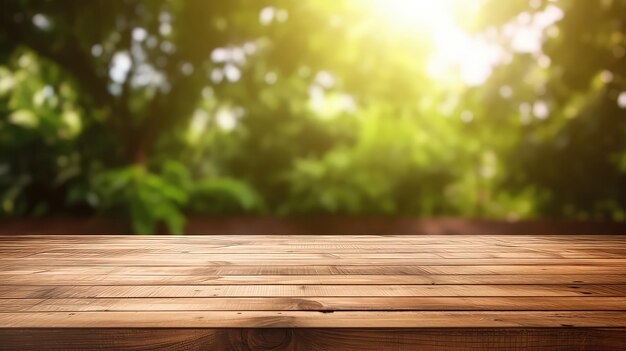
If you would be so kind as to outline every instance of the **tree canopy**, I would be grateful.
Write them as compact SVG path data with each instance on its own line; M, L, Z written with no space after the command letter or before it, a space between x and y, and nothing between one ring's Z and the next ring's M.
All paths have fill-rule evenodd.
M403 0L157 0L9 0L0 5L0 213L4 217L66 213L117 215L131 219L135 231L147 234L163 223L172 233L181 232L186 215L258 213L283 215L316 214L454 216L507 219L557 217L625 220L626 211L626 0L581 1L571 0L443 0L439 2Z

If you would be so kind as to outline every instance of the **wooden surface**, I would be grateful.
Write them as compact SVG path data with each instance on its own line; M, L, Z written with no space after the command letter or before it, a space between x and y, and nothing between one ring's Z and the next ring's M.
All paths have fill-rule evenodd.
M626 350L626 236L469 236L186 236L0 236L0 349L145 349L162 348L178 350L208 349L347 350L459 350L516 350Z

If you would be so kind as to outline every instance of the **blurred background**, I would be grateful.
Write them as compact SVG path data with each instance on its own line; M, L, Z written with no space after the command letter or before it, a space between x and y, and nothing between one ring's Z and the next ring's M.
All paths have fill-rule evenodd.
M284 229L268 218L300 219L300 225L326 223L325 231L350 231L346 221L365 223L364 231L390 230L385 224L428 231L428 219L447 218L439 221L463 231L463 225L533 220L588 221L620 225L626 218L626 0L168 0L3 0L0 7L0 225L8 231L33 222L59 230L89 221L100 232L174 233L207 231L200 223L220 229L215 219L225 218L241 232ZM537 230L520 221L519 230Z

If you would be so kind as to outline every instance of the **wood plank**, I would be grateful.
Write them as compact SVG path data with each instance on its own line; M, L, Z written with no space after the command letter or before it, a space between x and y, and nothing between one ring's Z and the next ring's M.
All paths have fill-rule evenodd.
M470 311L487 311L491 310L504 311L516 310L521 311L626 311L626 297L540 297L536 296L516 297L356 297L316 297L307 298L299 297L266 297L242 298L238 297L184 298L104 298L92 299L88 298L60 299L0 299L0 312L32 312L137 311L244 311L264 310L271 311L367 311L385 310L390 311L425 311L429 310Z
M26 274L48 272L59 272L59 274L100 274L115 273L135 275L153 275L164 274L168 275L215 276L272 275L282 275L286 276L299 275L350 275L354 276L363 275L464 275L532 275L543 274L566 275L600 275L604 274L613 275L622 275L625 271L624 267L618 266L555 265L549 266L505 265L463 266L432 266L428 265L382 266L343 266L339 265L327 266L228 266L212 267L192 266L136 266L128 265L123 267L106 265L98 266L33 266L25 267L17 265L10 266L0 266L0 272L8 272L12 274Z
M260 285L364 285L447 285L452 284L477 285L494 285L503 284L512 285L521 284L525 285L544 284L572 284L576 285L599 284L626 284L626 275L523 275L523 277L513 274L440 275L434 274L412 275L272 275L233 275L209 276L202 274L171 274L159 273L145 275L120 272L110 273L97 270L81 270L83 273L67 273L63 271L27 271L13 270L14 274L8 274L0 275L3 285Z
M397 252L379 252L371 253L372 258L368 258L368 254L351 255L339 253L286 253L273 254L269 252L262 255L239 253L231 255L225 254L172 253L163 252L159 253L146 254L142 259L161 260L168 262L180 258L180 262L189 265L207 264L229 262L237 262L238 265L256 261L269 265L284 264L280 262L297 264L304 263L299 261L308 261L316 265L348 265L361 264L368 259L390 265L399 264L442 265L443 259L452 259L448 265L454 265L462 261L455 262L454 260L471 260L479 264L485 265L486 260L492 259L493 265L502 264L510 265L512 259L519 259L519 264L544 264L548 265L587 264L605 263L609 265L624 265L624 254L612 253L597 253L539 252L535 253L517 252L505 252L495 253L487 252L473 253L460 253L432 252L428 254L420 253L416 254ZM82 260L86 262L97 262L103 264L116 264L115 259L110 262L96 260L129 257L133 255L141 255L141 253L121 253L117 252L79 253L72 254L62 253L31 253L21 252L14 254L2 254L5 260L0 260L0 264L6 265L2 262L10 260L7 265L15 264L21 259L28 259L24 261L30 265L40 264L48 260L66 259L71 255L73 260ZM146 266L145 262L141 261L137 263ZM65 261L59 261L60 264L67 265Z
M205 267L216 266L239 266L254 265L277 266L305 266L316 265L323 266L327 265L378 266L429 265L435 266L440 265L452 266L509 265L538 265L542 266L559 265L594 265L603 266L626 267L626 258L608 259L561 259L557 258L549 259L523 258L510 259L506 258L474 259L431 258L427 259L382 258L376 259L341 259L337 258L311 259L258 259L214 260L202 258L184 257L153 258L129 256L131 257L90 258L38 258L34 257L14 258L0 258L0 266L80 266L85 265L89 266L98 265L123 266L201 266Z
M562 253L530 252L467 252L457 253L453 252L423 253L419 252L407 253L360 253L356 254L344 253L299 253L277 252L253 253L211 253L177 252L167 251L158 253L148 252L141 253L142 258L149 259L171 258L196 259L215 261L224 261L257 260L261 261L269 259L296 260L318 260L330 259L337 260L386 259L396 260L400 259L447 258L451 259L470 258L482 259L487 258L502 258L506 259L517 258L552 258L556 259L571 258L579 258L596 259L621 257L621 255L600 253L576 253L572 254ZM69 254L45 252L31 253L23 252L13 254L8 253L2 258L25 258L29 260L34 259L51 259L66 258ZM101 251L91 252L78 252L71 255L73 259L113 258L125 257L129 254L125 252L105 252ZM23 254L23 257L16 257Z
M207 350L260 350L308 351L319 350L348 351L358 350L367 351L460 351L504 350L571 351L626 350L626 329L613 328L457 328L435 329L431 328L403 329L277 329L237 329L175 328L171 329L139 328L90 328L58 329L44 328L30 329L0 329L0 350L64 350L108 350L115 351L126 349L139 351L156 350L194 351Z
M27 298L102 298L133 297L273 297L295 296L299 297L322 296L622 296L626 297L626 285L439 285L351 285L347 287L343 285L184 285L153 285L131 286L115 285L69 286L0 286L0 298L6 299Z
M140 312L40 312L0 313L0 328L31 328L35 327L76 328L93 325L103 328L136 327L147 328L239 328L244 327L273 328L374 328L383 325L388 328L443 328L494 327L498 328L525 327L626 327L626 311L510 311L506 313L488 311L421 311L417 312L393 311L341 311L330 313L314 311L188 311L184 313L167 311L142 311Z

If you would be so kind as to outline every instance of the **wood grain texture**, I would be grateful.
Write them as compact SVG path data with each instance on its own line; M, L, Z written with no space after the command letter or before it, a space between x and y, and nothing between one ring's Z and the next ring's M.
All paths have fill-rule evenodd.
M34 328L42 326L53 326L61 328L77 328L88 325L96 325L103 328L117 328L129 326L144 328L237 328L242 326L260 328L375 328L383 326L391 328L428 328L433 327L446 328L487 327L617 327L626 328L626 319L622 311L510 311L504 312L482 311L385 311L213 311L165 311L117 312L113 311L99 312L36 312L0 313L0 326L5 327Z
M416 236L381 235L245 236L79 236L23 236L0 236L0 350L147 349L192 350L199 349L242 350L626 350L626 236L588 235L567 236L551 235L503 236L494 235Z
M480 351L484 350L495 351L527 350L538 351L618 351L626 349L626 329L610 328L464 328L434 329L430 328L410 329L261 329L152 329L121 328L21 329L0 329L0 351L25 350L50 350L61 351L84 350L134 350L138 351L151 350L191 351L210 350L228 350L323 351L415 351Z
M223 297L201 298L131 298L65 299L61 298L49 299L0 299L0 309L4 312L61 312L94 311L102 312L121 311L135 312L140 311L253 311L257 310L268 311L322 311L326 312L343 311L376 311L380 310L397 311L419 311L440 310L459 311L510 311L513 305L517 311L586 311L590 310L607 311L626 311L626 300L622 297L599 297L592 299L585 297L413 297L350 297L315 297L309 298L291 297L239 298Z

